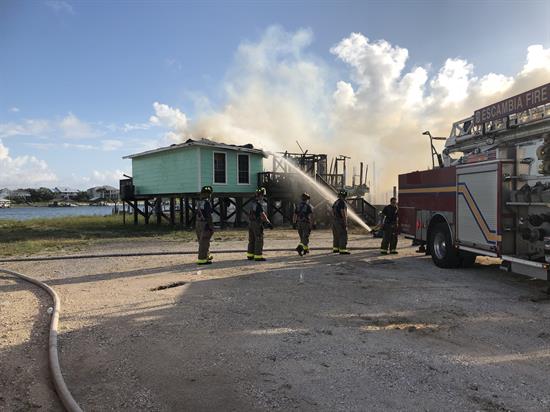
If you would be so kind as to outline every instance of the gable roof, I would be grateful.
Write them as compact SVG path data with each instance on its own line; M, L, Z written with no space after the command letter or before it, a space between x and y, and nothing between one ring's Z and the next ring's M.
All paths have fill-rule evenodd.
M197 147L195 146L237 151L261 155L264 157L268 156L260 149L255 149L252 144L240 145L233 145L215 142L208 139L203 139L197 140L189 139L183 143L177 144L173 144L169 146L159 148L130 155L124 156L123 159L131 159L161 152L175 150L188 147Z

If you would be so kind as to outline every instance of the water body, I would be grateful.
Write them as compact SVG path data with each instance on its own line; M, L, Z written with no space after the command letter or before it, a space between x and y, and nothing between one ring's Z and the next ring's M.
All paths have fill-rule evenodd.
M0 209L0 219L21 220L26 220L38 218L54 218L76 216L97 216L112 215L112 206L78 206L76 207L20 207L4 208Z

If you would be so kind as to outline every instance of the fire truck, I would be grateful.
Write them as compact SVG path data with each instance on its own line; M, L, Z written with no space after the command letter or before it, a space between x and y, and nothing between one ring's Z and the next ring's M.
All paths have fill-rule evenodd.
M476 110L472 116L454 123L440 155L432 145L432 153L438 162L432 169L399 175L400 232L420 246L420 251L430 255L437 266L444 268L472 266L477 256L484 255L502 259L501 269L550 281L550 83L536 88Z

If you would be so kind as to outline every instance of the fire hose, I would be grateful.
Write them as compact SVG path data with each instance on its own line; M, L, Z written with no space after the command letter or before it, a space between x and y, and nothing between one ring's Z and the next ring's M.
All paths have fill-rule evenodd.
M56 391L65 409L70 412L82 412L82 410L71 394L63 378L59 362L57 337L58 333L57 329L58 325L60 309L60 300L56 292L48 285L32 277L9 270L0 268L0 273L4 273L21 279L34 284L47 291L54 301L53 311L51 315L49 338L49 364ZM73 259L107 258L112 257L125 257L148 256L171 255L181 255L196 254L196 251L176 251L172 252L153 252L131 253L96 254L84 255L69 255L19 258L1 259L0 263L35 261L43 261ZM239 250L228 249L224 250L213 251L213 253L229 254L230 253L245 253L247 250ZM264 251L271 252L275 252L294 251L294 249L280 248L264 249ZM376 247L357 247L353 250L370 250L377 249ZM316 250L332 250L332 248L316 248Z
M17 277L38 286L47 291L52 298L54 303L53 310L51 314L49 337L49 364L51 373L54 383L55 389L65 409L70 412L82 412L82 410L71 394L64 380L59 363L57 338L58 334L58 324L60 309L60 301L56 292L50 287L44 283L31 277L12 271L0 268L0 272Z
M174 255L182 255L197 254L196 250L191 251L187 250L186 251L154 252L119 253L101 254L79 255L44 256L40 257L30 257L14 258L0 259L0 263L20 262L41 261L61 260L80 259L106 258L121 257L159 256ZM217 254L244 253L248 252L245 250L225 249L223 250L214 250L210 253ZM264 249L263 252L295 252L295 249L281 248L273 248L269 249ZM362 251L379 249L379 247L352 247L351 250ZM332 247L318 247L314 250L332 250Z

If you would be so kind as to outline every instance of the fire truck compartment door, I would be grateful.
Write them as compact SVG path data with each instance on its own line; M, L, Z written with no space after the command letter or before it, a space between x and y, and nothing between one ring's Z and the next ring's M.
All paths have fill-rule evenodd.
M457 168L457 241L461 244L488 250L495 250L500 239L498 224L498 161L489 163L466 165Z
M427 241L427 230L429 222L431 215L430 211L426 210L416 210L416 239L419 240Z

